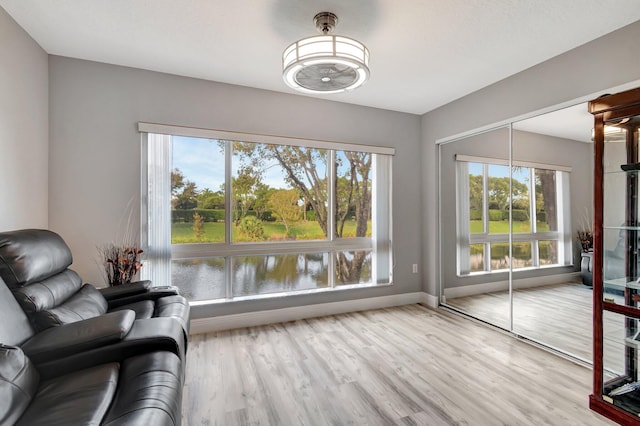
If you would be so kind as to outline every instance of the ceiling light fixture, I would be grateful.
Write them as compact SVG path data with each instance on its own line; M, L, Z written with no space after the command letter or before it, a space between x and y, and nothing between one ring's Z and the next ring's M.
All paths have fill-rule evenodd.
M284 50L283 57L283 79L287 85L301 92L316 94L327 94L338 93L352 90L362 85L368 80L370 73L368 66L369 58L369 51L362 43L349 37L330 35L339 19L335 14L328 12L321 12L314 16L314 23L322 35L305 38L293 43Z

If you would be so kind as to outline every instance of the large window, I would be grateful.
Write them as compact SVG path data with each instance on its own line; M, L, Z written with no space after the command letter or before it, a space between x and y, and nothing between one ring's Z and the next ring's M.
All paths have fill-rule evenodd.
M569 172L567 168L529 163L509 163L501 160L462 156L456 158L457 173L458 249L458 275L464 275L508 270L511 266L515 270L521 269L565 265L571 264L571 240L569 218Z
M143 240L147 242L145 276L157 282L172 282L192 301L256 297L260 295L307 291L315 291L390 283L392 271L391 235L391 149L365 146L181 128L140 123L143 134L143 192Z

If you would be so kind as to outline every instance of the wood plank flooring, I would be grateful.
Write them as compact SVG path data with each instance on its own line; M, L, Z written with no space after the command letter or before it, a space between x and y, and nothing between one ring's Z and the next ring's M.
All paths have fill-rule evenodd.
M592 300L593 294L591 289L580 283L562 284L515 290L513 297L513 331L517 333L568 353L585 360L592 361ZM509 329L509 293L503 291L457 298L447 299L447 304L478 318L506 329Z
M544 425L608 425L613 424L587 409L591 383L590 370L495 330L443 310L433 310L417 304L401 307L332 316L273 325L191 336L183 401L183 425Z
M591 289L579 283L562 284L515 290L513 298L513 332L589 362L592 360L592 300L593 294ZM448 305L495 325L508 329L509 325L509 292L495 292L446 300ZM606 311L603 316L604 334L604 364L609 373L607 379L623 373L624 369L624 347L625 329L623 316ZM608 294L619 303L623 303L622 296Z

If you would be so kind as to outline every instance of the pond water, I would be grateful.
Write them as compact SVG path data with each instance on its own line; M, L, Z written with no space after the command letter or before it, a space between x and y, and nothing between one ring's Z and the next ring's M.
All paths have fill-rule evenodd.
M231 258L233 263L231 274L233 297L325 288L329 287L329 253L323 253L305 253L253 256L239 256ZM179 287L182 294L191 301L222 299L226 297L225 274L225 258L203 258L172 261L172 285ZM352 282L340 282L336 278L336 285L347 284L368 283L371 279L371 257L369 253L365 260L358 278ZM354 253L346 253L348 258L352 258Z

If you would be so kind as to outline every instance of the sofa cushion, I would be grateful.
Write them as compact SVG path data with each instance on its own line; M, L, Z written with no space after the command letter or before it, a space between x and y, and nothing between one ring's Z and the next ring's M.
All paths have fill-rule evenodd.
M25 355L20 348L12 346L0 345L0 425L13 424L23 413L32 400L38 386L39 381L39 377L38 373L29 359Z
M41 384L31 404L24 413L16 425L34 426L41 425L53 426L58 425L99 425L104 417L115 394L118 381L119 363L109 363L51 379Z
M154 352L133 357L124 361L121 368L119 389L115 399L102 425L150 425L159 426L180 424L182 384L181 373L182 369L180 360L175 354L167 352Z
M53 326L71 323L105 314L107 311L107 302L97 289L91 285L86 284L75 294L65 302L56 307L38 312L32 318L32 322L35 328L39 330L43 330Z
M53 308L63 303L79 291L83 286L81 278L73 271L68 269L53 276L31 284L26 286L18 287L13 289L13 293L25 312L29 315Z
M0 233L0 275L10 288L29 284L56 274L66 269L72 262L72 255L69 248L61 237L55 233L47 230L27 229Z

